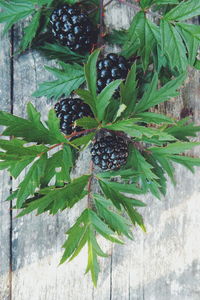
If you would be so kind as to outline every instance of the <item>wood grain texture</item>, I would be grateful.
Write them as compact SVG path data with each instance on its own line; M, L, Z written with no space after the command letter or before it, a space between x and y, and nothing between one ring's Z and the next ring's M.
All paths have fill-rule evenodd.
M138 228L134 229L134 241L126 241L125 246L113 245L113 246L101 239L100 242L106 252L110 254L109 259L100 259L101 271L97 289L93 288L89 275L83 275L85 270L87 253L86 247L74 261L58 267L62 252L61 247L65 239L65 232L74 222L86 205L86 200L83 200L73 208L70 212L66 211L53 217L46 214L37 217L33 214L19 219L13 219L12 244L12 300L171 300L200 300L200 244L199 240L200 224L200 207L199 203L200 195L200 170L193 174L181 167L176 167L177 186L173 187L169 181L167 196L160 201L156 200L149 194L143 198L148 204L147 208L141 210L147 226L147 235ZM47 62L37 52L29 52L20 57L14 56L14 113L21 116L25 116L26 102L32 101L45 117L49 109L53 104L51 100L41 99L34 99L31 95L40 82L51 78L43 67L46 62L49 66L52 62ZM192 70L186 85L180 97L160 106L158 109L178 118L182 107L193 108L195 122L200 124L199 73ZM0 263L4 272L0 281L0 300L10 300L9 273L9 234L10 218L7 204L1 204L0 242L5 242L4 246L0 253ZM116 1L107 8L106 15L106 24L112 28L127 28L134 14L133 9ZM0 79L2 83L4 96L0 100L4 110L10 110L10 105L6 103L9 98L9 46L7 38L4 38L1 52ZM89 166L84 162L88 161L89 154L87 150L80 157L73 175L77 176L88 171ZM2 200L9 192L9 177L6 178L4 173L0 184ZM15 31L15 50L22 32L22 27L17 27ZM14 180L11 188L15 189L18 182ZM199 155L200 151L197 147L193 153ZM110 51L111 47L107 47L105 51Z
M9 196L11 185L10 179L9 175L5 172L0 172L0 299L9 300L10 294L10 228L11 224L10 213L10 203L4 200ZM10 39L7 34L1 42L0 47L0 97L1 109L10 112L11 108L11 72L10 74L11 59L10 52L11 48ZM3 25L0 25L0 32L2 32Z

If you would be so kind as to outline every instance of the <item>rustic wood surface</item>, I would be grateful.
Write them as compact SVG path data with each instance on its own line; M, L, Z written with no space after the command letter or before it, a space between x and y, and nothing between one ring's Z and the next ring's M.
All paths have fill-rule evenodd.
M37 217L33 214L19 219L15 219L16 211L10 212L10 203L3 202L11 189L15 189L18 182L11 180L6 172L1 172L0 183L1 194L0 201L0 300L7 300L200 300L200 294L200 196L200 168L193 174L181 167L176 167L177 186L175 187L168 183L168 193L162 201L155 200L152 196L145 196L148 207L141 210L147 226L147 235L138 229L134 229L135 241L127 241L125 246L116 245L112 246L102 240L104 250L111 255L106 259L101 259L101 272L97 289L93 287L89 275L84 275L86 262L87 248L80 254L73 262L57 267L62 254L61 247L64 241L66 231L80 213L85 206L84 200L69 212L65 212L56 216L44 215ZM2 38L0 48L0 97L1 109L11 111L20 116L26 116L25 108L28 101L32 101L45 117L53 102L46 99L35 99L30 96L42 81L50 79L49 75L44 69L45 59L35 52L30 52L19 57L15 55L12 60L10 53L16 50L22 31L22 27L15 27L12 38L7 36ZM171 115L179 117L181 109L187 107L193 109L193 117L196 123L200 124L200 78L199 73L192 70L181 97L161 106L161 111L166 111ZM108 9L106 15L107 25L115 28L128 27L134 13L133 9L115 2ZM79 166L76 170L76 174L87 171L88 166L84 164L88 156L87 150L79 159ZM199 147L194 150L195 155L200 155Z

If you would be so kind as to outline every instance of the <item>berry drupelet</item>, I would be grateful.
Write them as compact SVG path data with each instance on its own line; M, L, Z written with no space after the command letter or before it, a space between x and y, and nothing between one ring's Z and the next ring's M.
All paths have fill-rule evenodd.
M106 56L106 58L102 59L97 62L97 92L99 93L109 84L113 81L117 79L125 79L128 73L129 68L127 60L122 56L112 53L111 53ZM115 98L118 98L120 96L119 91L119 89L117 89L114 95Z
M123 138L115 136L106 136L95 142L91 150L92 158L93 163L98 166L102 169L105 170L113 170L118 169L122 166L126 164L128 155L128 148L127 144L124 140Z
M60 119L60 128L62 132L68 135L72 134L74 132L79 132L83 130L84 129L80 127L75 125L74 122L79 119L83 117L93 117L93 114L89 106L82 101L81 99L77 98L66 98L68 99L64 99L59 102L55 104L54 108L56 112L57 117Z
M81 10L77 5L70 6L66 4L54 10L50 18L52 32L55 38L63 45L68 46L71 50L75 52L82 53L90 51L93 45L97 40L97 32L91 22L86 12Z

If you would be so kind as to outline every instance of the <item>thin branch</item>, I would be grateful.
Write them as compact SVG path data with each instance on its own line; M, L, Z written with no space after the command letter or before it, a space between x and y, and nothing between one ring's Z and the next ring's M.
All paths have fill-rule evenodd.
M140 7L137 5L133 3L130 3L125 0L116 0L120 3L132 8L137 12L138 12L142 11ZM146 10L145 13L151 15L153 17L160 18L164 17L156 12L154 12L150 10Z
M100 17L99 30L99 34L97 46L98 47L100 48L104 43L103 36L104 38L104 6L103 1L105 0L100 0Z
M70 139L73 137L83 134L95 131L96 129L97 128L94 128L90 129L86 129L81 131L75 132L74 132L70 135L65 135L65 138Z
M92 196L91 198L92 185L93 175L94 165L92 161L90 163L90 169L91 177L89 178L88 185L88 199L87 197L88 208L92 208Z
M42 157L41 156L51 150L64 144L63 142L61 143L59 143L52 146L48 148L49 149L45 152L42 152L36 156Z

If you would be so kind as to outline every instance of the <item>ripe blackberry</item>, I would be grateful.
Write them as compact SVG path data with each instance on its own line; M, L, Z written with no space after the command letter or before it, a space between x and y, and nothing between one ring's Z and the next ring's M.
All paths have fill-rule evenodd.
M97 92L100 93L105 87L107 85L113 81L117 79L125 79L127 75L129 67L128 64L127 60L122 56L112 53L111 53L107 55L105 59L99 60L97 63ZM115 91L114 97L117 98L120 96L119 92L119 88Z
M91 148L92 159L95 165L98 165L101 169L105 170L112 169L110 170L118 169L123 165L125 165L127 161L128 153L128 147L126 143L121 137L113 136L106 136L97 141L93 144L92 150Z
M69 47L73 51L80 53L86 52L91 50L92 46L97 40L97 33L94 29L94 27L88 17L87 13L83 11L76 5L70 6L66 4L54 10L50 18L52 32L55 38L62 44Z
M88 105L84 103L81 99L77 98L67 98L55 104L54 108L56 112L57 117L60 118L60 128L62 132L68 135L72 134L74 132L78 132L84 129L80 127L73 124L78 119L82 118L83 117L89 117L87 116L93 117L92 111Z

